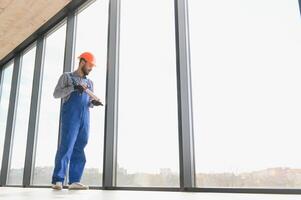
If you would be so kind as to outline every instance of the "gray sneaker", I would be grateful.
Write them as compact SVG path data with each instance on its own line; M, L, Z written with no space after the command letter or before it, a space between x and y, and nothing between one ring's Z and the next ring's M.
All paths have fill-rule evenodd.
M88 190L89 188L89 187L81 183L77 182L74 182L76 183L71 183L73 184L69 185L68 189L71 190Z
M57 190L62 190L63 186L62 187L62 182L57 182L54 184L52 184L52 189Z

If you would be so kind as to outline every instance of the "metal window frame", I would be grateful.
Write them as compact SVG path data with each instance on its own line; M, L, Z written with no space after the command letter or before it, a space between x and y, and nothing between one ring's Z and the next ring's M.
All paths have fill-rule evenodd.
M11 87L9 101L8 115L7 116L6 129L4 142L3 153L2 163L1 168L0 185L3 186L7 184L7 181L9 172L11 157L12 148L12 144L14 136L15 121L17 108L18 104L19 86L21 69L21 55L19 54L15 57L14 61L12 78L11 83Z
M4 73L4 71L5 67L1 68L0 69L0 101L1 103L1 98L3 85ZM1 154L1 150L0 152Z
M0 69L0 101L1 103L2 94L2 90L4 81L4 77L5 73L4 74L5 69L9 68L10 67L14 68L13 67L14 59L13 59L6 64L6 65L1 68ZM0 150L1 156L2 156L4 149L4 145L3 143L3 148L1 152ZM3 158L2 160L1 158L0 163L0 169L1 167ZM1 173L0 175L0 188L1 186ZM5 139L5 134L6 134L4 131L4 141ZM8 66L10 65L12 64L12 66Z
M12 62L14 61L12 59L11 61L6 64L6 65L1 68L0 69L0 104L1 102L2 96L2 92L4 76L4 71L11 63ZM1 156L2 156L4 149L4 145L3 143L3 148L1 152L0 150ZM1 163L0 167L2 164L3 156L0 160L0 165ZM1 173L0 175L0 187L1 185ZM4 139L5 141L5 136L4 134ZM7 133L4 132L5 135ZM14 66L9 66L11 67L12 67Z
M98 0L88 0L87 2L83 3L80 7L76 9L76 15L78 15L87 8L89 7L97 1Z
M75 9L68 14L67 18L66 37L65 48L64 59L64 63L63 72L70 72L73 70L74 62L75 45L76 37L77 16L76 13L77 9ZM63 103L62 99L61 101L60 110L59 126L59 130L57 147L58 149L61 142L61 111ZM66 185L67 185L68 179L68 175L69 167L68 165L67 170L66 177L63 184Z
M49 37L53 34L58 30L63 27L63 26L67 24L67 18L65 18L57 24L51 29L47 31L44 35L45 41L45 48L46 46L48 37Z
M76 34L76 27L77 17L75 13L77 11L72 11L72 12L68 14L67 19L65 43L64 57L64 61L63 72L69 72L72 70L74 59L75 46ZM60 113L59 121L58 140L57 146L58 148L61 140L61 112ZM62 99L61 102L60 109L61 111L62 106Z
M173 192L200 193L229 193L234 194L238 193L247 194L272 194L291 195L297 195L301 194L301 190L299 189L276 189L270 188L272 189L258 188L191 188L184 191L183 190L179 188L159 187L100 187L90 186L92 187L88 187L92 190L104 190L119 191L123 190L124 191L145 191L166 192ZM51 188L50 186L40 185L31 185L26 188ZM7 187L21 187L19 186L7 185L9 186L4 186ZM65 189L69 188L66 186L64 186L64 190Z
M109 22L108 26L107 63L106 86L105 124L104 142L103 161L103 182L102 184L104 189L116 186L117 155L117 135L118 113L118 87L119 65L119 44L120 22L120 0L110 0L109 5Z
M177 79L178 101L179 133L179 151L180 173L180 187L171 188L169 187L116 187L117 144L118 96L119 46L120 22L120 6L121 0L110 0L109 11L108 40L106 90L105 124L103 172L103 187L91 187L91 189L116 190L149 191L208 192L223 193L247 193L270 194L301 194L301 189L261 188L197 188L195 185L195 168L194 153L192 101L191 84L189 36L188 15L187 0L174 0L175 10L175 25L177 61ZM21 57L20 53L39 38L45 37L45 32L51 29L67 17L66 43L65 47L64 64L64 72L71 71L73 64L73 60L75 44L76 18L76 10L90 0L81 0L77 1L73 1L28 38L20 45L0 61L0 75L3 71L6 64L15 58L12 81L12 86L9 99L9 106L3 154L3 159L0 180L0 186L6 185L10 155L12 138L11 134L14 127L14 120L16 108L16 102L20 68ZM31 107L31 120L28 130L28 136L26 156L29 160L25 164L23 180L23 185L30 188L48 188L51 186L35 186L31 185L31 162L34 162L34 140L38 115L38 110L33 109L33 105L37 105L39 100L35 98L39 93L40 84L33 88ZM42 68L36 72L34 77L35 81L39 81L42 73ZM35 58L42 64L42 54L39 59ZM298 0L300 11L301 13L301 0ZM17 186L9 185L6 187L21 187Z
M195 169L193 125L192 104L192 95L190 61L190 57L188 23L188 11L187 0L174 0L175 10L176 53L177 65L177 78L178 98L179 136L179 147L180 169L180 188L184 190L195 187Z
M66 37L65 47L64 60L64 67L63 72L70 72L73 68L74 62L75 44L76 36L76 32L77 18L76 11L73 11L68 14L67 18Z
M40 37L37 41L36 47L35 62L32 87L31 100L29 119L28 126L27 138L26 151L24 167L23 176L23 186L25 187L30 185L32 181L33 175L32 177L33 168L35 160L35 153L37 132L38 126L40 106L40 93L42 85L43 68L44 55L44 51L45 41L44 37Z
M298 1L299 5L299 9L301 15L301 0Z
M18 105L19 91L21 78L22 68L23 67L22 64L24 55L28 53L30 51L36 46L36 42L34 42L31 44L23 50L20 54L20 59L18 75L18 82L16 86L18 88L14 91L16 91L16 96L14 110L14 121L12 125L13 126L10 137L11 137L10 142L11 140L10 146L9 155L7 166L7 168L6 183L4 184L8 185L8 180L9 175L11 166L11 159L13 154L14 138L16 133L15 132L15 128L16 124L15 120L18 114L18 109L17 111ZM23 184L23 176L21 179L21 184L9 184L11 186L22 186ZM24 161L24 165L25 165L26 160L25 159L26 153L25 151ZM36 53L34 58L35 60L36 58ZM24 167L23 169L23 170L26 168ZM26 143L28 142L27 140ZM24 175L24 171L23 172ZM12 93L12 90L11 91ZM30 118L29 119L30 121ZM7 132L7 129L6 130Z

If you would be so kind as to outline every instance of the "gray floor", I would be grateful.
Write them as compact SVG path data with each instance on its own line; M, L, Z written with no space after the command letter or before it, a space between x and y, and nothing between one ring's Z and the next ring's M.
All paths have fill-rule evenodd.
M0 187L0 200L39 200L58 199L62 200L66 199L79 200L297 200L301 199L301 195L276 195L254 194L232 194L210 193L201 193L167 192L136 191L109 191L99 190L77 191L69 191L65 189L61 191L53 191L52 189L38 188L26 188L4 187Z

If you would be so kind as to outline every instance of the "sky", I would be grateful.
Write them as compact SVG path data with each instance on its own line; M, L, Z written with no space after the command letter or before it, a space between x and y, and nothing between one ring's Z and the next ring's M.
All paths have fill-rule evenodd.
M197 172L219 172L228 171L236 173L274 167L286 167L297 168L301 167L300 147L299 142L301 138L301 92L300 88L301 80L300 56L301 48L301 19L297 0L230 0L226 1L218 0L205 1L201 0L189 0L190 13L191 55L194 123Z
M173 1L164 1L160 0L148 1L127 0L121 2L120 40L119 99L118 138L118 153L117 157L119 165L127 169L129 173L140 172L158 173L161 168L171 168L174 172L178 173L179 163L178 138L176 78L175 34Z
M274 167L284 167L301 168L300 150L301 116L300 70L301 26L297 0L189 0L189 15L193 104L196 168L196 172L232 172L236 173ZM130 173L139 172L157 173L160 168L169 168L177 173L179 169L176 73L176 63L174 7L172 0L155 0L149 1L127 0L121 2L119 89L118 144L118 164ZM36 160L36 166L53 166L57 142L60 100L52 98L53 91L59 77L63 71L63 56L66 25L62 25L56 32L49 35L46 40L46 53L43 78ZM83 51L92 51L96 56L97 65L88 77L93 80L96 95L105 100L106 69L107 41L108 15L108 0L99 0L78 14L77 37L74 62L76 67L78 61L76 57ZM91 108L91 122L90 139L86 149L87 159L87 167L95 167L102 171L104 119L104 107ZM13 166L22 167L24 163L24 149L25 141L23 137L27 122L30 92L21 89L23 108L19 108L17 118L19 140L15 140L16 150L16 156L13 160ZM23 61L28 73L21 77L22 87L31 88L33 69L33 61ZM1 95L1 107L0 118L4 119L8 95ZM10 76L6 74L4 83L8 82ZM10 88L4 85L6 91Z

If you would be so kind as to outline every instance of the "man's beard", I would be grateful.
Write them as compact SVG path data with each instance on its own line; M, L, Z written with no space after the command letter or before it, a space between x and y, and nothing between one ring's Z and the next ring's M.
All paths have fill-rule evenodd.
M82 70L82 71L85 76L87 76L89 73L89 71L84 69L83 67Z

